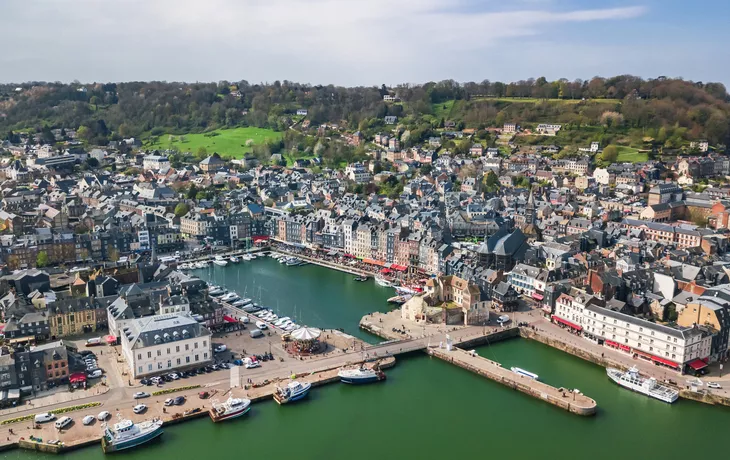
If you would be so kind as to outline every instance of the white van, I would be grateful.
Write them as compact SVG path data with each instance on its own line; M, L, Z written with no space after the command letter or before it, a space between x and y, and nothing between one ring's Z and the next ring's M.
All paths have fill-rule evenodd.
M250 337L255 338L261 337L264 335L262 331L259 329L254 329L250 331Z
M257 321L255 324L258 329L263 330L264 330L268 328L267 324L261 321Z
M250 323L250 319L246 316L244 316L239 319L240 324L241 323L244 324L248 324Z
M35 415L34 419L35 423L44 423L52 421L56 418L54 414L50 413L43 413Z
M62 429L66 427L71 424L72 420L69 416L64 416L59 419L59 420L55 422L55 425L56 429Z

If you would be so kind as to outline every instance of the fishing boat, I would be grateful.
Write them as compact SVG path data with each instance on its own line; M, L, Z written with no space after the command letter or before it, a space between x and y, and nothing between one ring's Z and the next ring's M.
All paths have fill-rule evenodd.
M670 404L675 402L678 398L679 392L667 386L659 384L655 378L645 378L641 377L637 368L633 367L625 372L615 368L607 368L607 374L609 378L619 385L634 391Z
M102 441L102 448L105 453L115 452L135 447L151 441L163 434L162 425L162 420L156 418L150 421L146 421L139 423L135 423L130 420L122 420L112 428L107 425L104 430Z
M232 263L236 264L240 262L240 260L239 258L235 256L231 256L229 260Z
M386 376L383 371L364 367L358 367L360 368L348 369L341 369L338 374L342 383L351 384L365 384L385 380Z
M210 410L209 409L209 414L213 422L219 422L236 418L246 414L250 409L251 400L245 399L229 397L228 401L219 404L214 401Z
M375 281L377 285L384 287L392 287L393 285L391 282L384 278L380 276L375 276Z
M357 276L353 278L354 281L359 282L363 282L368 281L369 277L365 276Z
M518 367L511 367L511 371L519 375L527 377L536 380L540 379L538 378L540 377L536 374L525 370Z
M284 388L277 387L276 391L273 396L275 401L279 404L284 404L297 401L307 396L308 393L311 387L311 383L307 382L292 381Z

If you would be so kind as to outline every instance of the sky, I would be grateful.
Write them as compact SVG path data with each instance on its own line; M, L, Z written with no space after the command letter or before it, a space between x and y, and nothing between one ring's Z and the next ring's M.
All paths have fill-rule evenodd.
M228 81L270 82L281 80L346 86L415 83L452 79L459 81L512 81L534 77L579 79L627 74L645 77L669 76L701 81L730 82L730 29L725 25L730 14L729 0L506 0L27 0L0 0L0 82L51 81L111 82L153 80L180 81Z

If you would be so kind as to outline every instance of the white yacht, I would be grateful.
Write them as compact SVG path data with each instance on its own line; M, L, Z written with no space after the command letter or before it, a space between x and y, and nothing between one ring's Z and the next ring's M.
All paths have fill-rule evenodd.
M607 368L607 374L611 380L623 387L630 389L634 391L660 400L669 403L674 403L678 398L679 392L667 386L659 384L655 378L645 378L641 377L637 368L633 367L625 372L615 368Z
M235 264L240 262L240 260L239 258L235 256L231 256L229 260L230 262Z
M226 266L228 263L223 257L219 255L218 257L217 255L213 261L213 263L219 266Z
M209 414L214 423L239 417L247 413L250 409L251 400L230 397L227 401L219 404L214 402L209 412Z
M380 276L375 276L375 281L379 286L388 287L392 287L393 285L391 282L384 278Z

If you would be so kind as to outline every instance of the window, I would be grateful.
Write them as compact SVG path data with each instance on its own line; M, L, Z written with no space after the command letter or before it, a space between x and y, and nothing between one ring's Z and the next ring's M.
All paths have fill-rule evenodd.
M195 342L194 344L194 348L197 349L198 347L198 342Z
M170 352L170 348L167 348L167 353L169 356Z
M140 375L143 371L143 370L142 366L139 366L138 368L138 372Z
M158 369L162 369L162 362L158 362L157 365L158 363Z
M142 358L142 356L140 352L138 355L138 360L141 360Z
M185 351L188 351L189 349L189 344L185 344Z
M180 346L176 346L176 352L178 352L179 354L180 350Z
M147 353L149 359L150 358L152 357L152 353L150 352Z
M208 358L208 354L206 351L204 354L204 359L207 359Z
M186 359L186 363L189 363L190 362L190 358L191 357L187 356L184 358Z
M152 364L148 364L148 372L151 372L153 368Z
M172 367L172 361L170 360L167 361L167 366L168 368Z
M197 353L195 356L195 361L199 361L199 356Z
M203 347L206 347L207 346L207 342L205 339L203 342Z
M160 357L161 355L161 350L157 350L157 356Z

